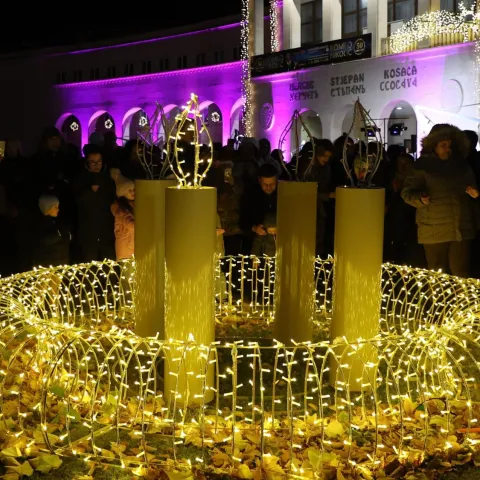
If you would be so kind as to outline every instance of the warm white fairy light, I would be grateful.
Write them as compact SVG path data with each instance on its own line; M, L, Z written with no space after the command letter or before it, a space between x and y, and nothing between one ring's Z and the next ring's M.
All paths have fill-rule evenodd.
M146 127L144 126L148 125L148 118L145 116L141 116L139 120L138 125L141 127Z
M104 123L105 128L108 129L112 129L113 125L113 124L112 120L108 118Z
M70 129L75 132L79 130L79 124L75 121L70 124Z
M475 43L475 51L474 74L474 83L476 95L476 100L478 113L478 117L480 117L480 37Z
M251 0L242 0L241 40L242 81L242 96L244 100L244 113L242 121L243 121L245 130L245 136L250 137L253 135L252 109L252 92L251 77L250 60L251 56L250 45L250 24L253 13L250 8Z
M478 113L478 117L480 117L480 12L478 7L478 2L475 2L474 5L477 5L476 7L471 7L475 10L477 10L476 19L477 20L475 33L476 37L475 47L474 74L474 85L476 96L477 109Z
M390 52L399 53L410 50L418 42L442 34L461 34L463 42L468 42L472 33L475 39L478 37L480 30L480 12L476 12L469 10L462 3L460 6L460 13L456 14L444 10L436 11L432 11L418 16L407 22L397 31L389 37ZM466 20L471 18L472 21Z
M217 112L213 112L210 117L212 122L214 123L218 123L221 119L221 117L219 113Z
M184 107L181 113L176 117L176 121L169 133L165 153L172 170L179 183L179 187L201 187L203 178L205 178L212 165L213 143L209 132L199 108L198 96L192 93L190 99ZM183 165L185 161L183 154L184 150L182 146L183 137L191 137L189 141L194 148L193 168L193 172L184 171ZM208 149L207 160L200 157L201 142L199 137L204 133L206 134L208 141L207 145Z
M475 457L480 448L479 409L472 397L477 388L480 366L475 356L480 340L480 323L478 319L480 283L418 269L384 264L379 337L350 343L343 339L287 347L278 343L266 347L255 341L216 342L210 345L140 338L124 327L132 315L131 278L121 283L123 272L131 271L130 262L106 262L42 269L0 280L0 357L5 359L0 369L0 408L6 445L15 445L9 454L28 468L41 469L38 458L46 453L84 458L86 462L117 464L140 475L149 466L188 472L215 468L217 473L227 471L238 478L253 478L261 471L312 479L322 471L346 468L343 459L350 459L349 468L370 477L381 474L385 463L398 462L398 466L419 465L428 457L445 463L464 459L467 451ZM209 365L215 366L214 401L208 405L198 396L197 407L185 408L178 399L189 398L185 391L163 392L159 380L167 352L179 352L171 373L179 371L185 348L199 357L197 378L202 378ZM240 289L257 291L260 295L251 299L250 322L263 307L265 278L274 283L274 258L258 261L265 271L253 278L252 257L224 258L223 271L231 272L226 287L238 277ZM326 305L324 312L327 317L332 312L326 301L332 294L332 261L316 261L317 297ZM378 358L364 363L361 378L348 380L353 362L362 362L364 350L375 349ZM184 458L184 446L194 445L198 451L191 459ZM352 392L349 387L349 382L362 382L363 392ZM339 364L335 378L328 378L331 362ZM165 447L150 448L155 435L165 443ZM60 466L53 454L49 462ZM234 276L233 266L241 268Z
M278 9L278 0L270 0L270 28L271 50L273 52L277 52L280 50L279 39L279 32Z

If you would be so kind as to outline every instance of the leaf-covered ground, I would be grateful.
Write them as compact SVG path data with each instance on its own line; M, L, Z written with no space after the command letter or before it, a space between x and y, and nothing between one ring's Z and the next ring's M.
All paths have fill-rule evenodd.
M36 340L20 336L5 351L1 364L3 375L2 407L3 417L0 427L0 459L4 468L2 479L7 480L30 478L89 480L94 479L131 479L136 474L152 479L186 480L194 476L201 479L205 476L219 480L231 477L256 480L277 480L290 470L300 477L334 480L362 479L391 480L398 478L417 480L479 478L480 455L477 448L480 441L480 432L470 434L471 443L464 442L469 410L465 401L450 402L449 412L445 415L445 403L442 399L422 404L411 398L404 399L399 407L403 412L404 424L400 433L399 412L386 413L388 405L384 405L380 415L376 419L359 407L352 408L353 418L328 406L314 413L316 406L310 406L312 414L304 419L301 408L293 408L288 416L285 404L280 405L275 419L264 416L263 432L272 432L267 436L262 436L259 414L252 421L258 399L239 394L236 403L240 410L231 412L229 400L222 396L219 416L213 405L204 412L203 428L198 420L201 412L193 408L185 411L184 420L174 427L167 425L162 417L165 405L161 399L147 398L147 403L141 407L133 394L124 407L119 409L116 394L100 383L95 394L100 397L104 388L103 400L95 404L94 424L84 425L91 405L92 390L79 384L73 399L66 394L68 372L58 372L58 381L51 385L45 398L41 397L42 357L26 353L37 349ZM217 338L251 340L271 344L271 330L266 321L225 316L217 325ZM244 360L237 363L238 383L249 380L249 362ZM141 412L146 412L151 420L143 444L138 434L143 418ZM324 340L328 333L328 321L318 321L315 340ZM118 411L120 423L134 422L132 426L118 432L112 428ZM54 448L74 446L75 452L64 451L65 455L55 455L50 452L47 442ZM42 401L46 417L46 428L40 428L37 405ZM279 381L276 392L279 398L286 397L287 383ZM222 371L231 366L231 355L220 355ZM374 475L370 472L375 451L378 464ZM199 465L199 459L203 461L202 472L190 469L190 464ZM138 463L146 457L151 467L145 470ZM262 361L271 369L273 360L266 354ZM22 342L23 353L13 356L12 352ZM476 418L480 418L480 405L474 404L473 409ZM93 456L102 457L102 466L91 462ZM324 394L332 394L327 383L321 387ZM94 448L88 435L93 431L96 435ZM375 425L379 423L384 425L376 438ZM404 442L403 454L399 454L400 437ZM173 440L182 439L181 445L173 445ZM299 383L305 380L299 368ZM69 365L73 369L83 364L77 359L78 365ZM220 393L225 394L228 387L222 386ZM108 330L108 323L103 323L102 329ZM177 462L172 458L175 450Z

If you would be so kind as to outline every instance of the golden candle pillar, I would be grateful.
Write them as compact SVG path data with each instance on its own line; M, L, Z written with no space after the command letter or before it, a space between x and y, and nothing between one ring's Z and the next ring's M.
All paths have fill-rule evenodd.
M217 216L216 205L216 189L207 187L194 188L168 188L166 194L166 248L165 252L166 286L166 303L165 332L167 340L186 342L192 341L192 348L185 346L170 346L165 365L165 391L167 398L171 399L174 391L177 396L177 404L187 404L207 402L213 398L213 364L209 365L210 358L206 358L206 351L193 347L194 344L209 347L215 340L215 295L216 233Z
M383 249L385 202L385 190L380 188L357 188L339 187L336 192L335 240L334 245L334 272L333 313L331 331L331 340L344 336L348 342L354 342L358 339L371 339L379 333L379 326L381 302L381 280ZM343 353L336 348L336 352L340 355L340 364L349 368L343 370L345 378L337 374L338 362L331 361L331 385L337 381L349 383L351 391L359 391L370 388L366 384L375 383L376 369L368 366L364 368L364 363L378 363L375 346L365 345L352 354L352 347L345 347Z
M317 182L279 182L278 188L277 213L276 264L275 319L274 338L285 344L290 343L293 339L296 343L312 341L313 333L313 320L315 309L315 285L314 272L316 236Z
M165 247L165 192L167 188L175 185L175 180L138 180L134 183L136 187L135 212L135 252L136 274L135 301L135 334L144 337L155 336L158 332L160 340L164 338L164 299L165 277L164 263Z

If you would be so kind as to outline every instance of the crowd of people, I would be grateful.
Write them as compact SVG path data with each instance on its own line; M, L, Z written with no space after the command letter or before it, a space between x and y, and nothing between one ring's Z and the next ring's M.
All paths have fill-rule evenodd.
M81 151L72 145L65 144L59 131L51 126L45 130L37 151L31 158L24 158L20 141L8 140L0 160L0 271L3 276L28 270L34 267L128 258L134 255L135 201L135 180L147 178L142 161L146 150L134 139L120 147L114 134L94 135ZM480 225L477 202L480 171L480 153L476 149L479 136L474 132L443 124L434 126L428 136L423 139L423 148L417 161L400 145L377 146L383 159L371 182L386 189L384 251L384 261L443 270L459 276L480 275L477 238ZM273 150L267 139L244 138L238 146L232 140L225 146L214 144L212 153L204 146L199 154L213 159L203 184L217 188L218 238L224 255L275 255L278 180L314 181L318 184L316 254L324 258L334 252L335 188L349 183L343 162L352 170L363 144L344 135L332 142L326 139L314 139L305 143L289 164L284 164L282 150ZM194 146L185 141L183 170L188 172L194 162ZM159 150L148 160L160 167L162 155Z

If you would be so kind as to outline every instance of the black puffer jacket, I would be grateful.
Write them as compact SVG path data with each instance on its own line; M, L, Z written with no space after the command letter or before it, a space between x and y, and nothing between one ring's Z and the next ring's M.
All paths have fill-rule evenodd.
M456 127L449 125L435 126L430 133L422 142L422 154L420 158L414 165L413 175L406 179L402 195L405 202L417 208L416 219L418 227L418 240L420 244L434 244L455 241L470 240L475 238L475 201L465 192L468 185L476 188L475 176L466 160L468 152L468 142L464 133ZM435 153L435 147L443 140L452 140L452 155L450 160L446 161L440 160ZM430 196L430 203L426 205L422 203L421 198L423 194Z
M69 263L70 245L71 235L69 226L56 218L44 215L39 212L31 218L31 230L30 237L32 248L33 267L43 266L44 267L65 265Z
M77 205L77 234L78 240L81 245L90 242L104 241L113 242L114 236L114 218L111 210L111 206L115 200L115 184L111 177L109 172L105 169L97 173L91 172L85 169L78 177L74 187L75 198ZM99 190L95 191L91 187L97 185Z

